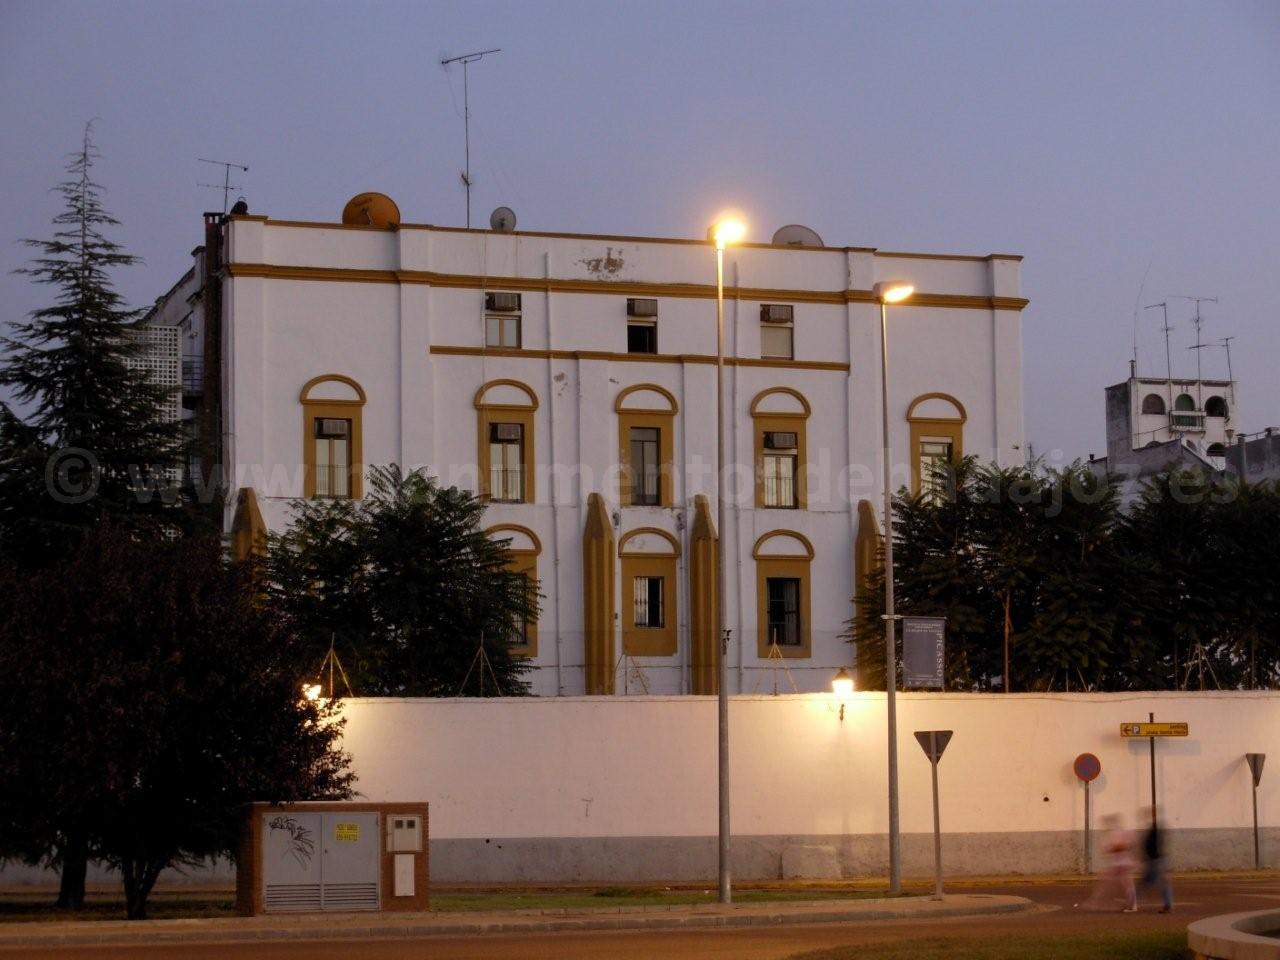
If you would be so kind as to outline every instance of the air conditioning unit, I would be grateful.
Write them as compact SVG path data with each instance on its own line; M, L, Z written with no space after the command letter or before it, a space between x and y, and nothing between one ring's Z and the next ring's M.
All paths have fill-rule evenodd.
M764 433L764 445L765 449L786 450L795 449L797 446L797 434L794 432L774 432L770 431Z
M485 303L485 310L492 312L518 312L521 308L521 294L506 292L491 292L486 294Z
M628 298L627 303L627 315L633 317L657 317L658 313L657 300L649 298Z
M788 323L793 321L794 309L792 305L778 304L761 304L761 321L768 323Z
M519 441L521 438L521 425L509 423L498 423L491 424L490 433L490 437L491 441Z
M316 420L316 438L344 438L348 436L350 429L350 421L343 419L335 419L324 418Z

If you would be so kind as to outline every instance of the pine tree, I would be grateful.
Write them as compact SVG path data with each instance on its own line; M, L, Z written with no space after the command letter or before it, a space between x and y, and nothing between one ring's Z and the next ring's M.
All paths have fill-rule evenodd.
M88 124L81 147L66 166L70 177L55 188L66 206L54 219L53 238L23 241L38 252L28 266L16 271L54 289L54 302L12 325L12 336L1 339L5 356L0 368L0 384L11 389L14 407L0 406L0 550L25 564L52 560L74 544L80 532L103 515L129 516L155 514L173 502L169 473L181 463L181 424L165 418L163 409L172 389L154 383L145 371L129 364L144 348L135 335L142 313L128 308L112 285L111 272L140 262L103 232L119 223L103 206L100 187L91 177L97 154Z

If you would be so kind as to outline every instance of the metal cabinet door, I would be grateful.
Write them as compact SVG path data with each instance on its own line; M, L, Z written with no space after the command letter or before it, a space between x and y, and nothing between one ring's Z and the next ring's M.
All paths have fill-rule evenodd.
M322 909L338 911L353 910L378 910L380 905L380 818L378 813L323 813L322 848Z
M317 813L264 813L262 827L262 875L264 887L264 907L267 912L318 911L322 908L321 838L322 816Z

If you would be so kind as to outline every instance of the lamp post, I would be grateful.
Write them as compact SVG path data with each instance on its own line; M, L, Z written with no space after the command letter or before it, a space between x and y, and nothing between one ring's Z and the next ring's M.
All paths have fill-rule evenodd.
M708 235L715 248L717 285L716 306L717 351L716 358L717 431L716 450L717 516L717 541L716 562L718 630L717 656L718 734L718 871L719 903L731 903L729 749L727 670L729 631L724 628L726 595L724 546L725 536L724 425L725 420L723 374L724 307L723 272L724 250L727 245L739 242L745 234L745 224L736 218L722 217L711 226Z
M894 601L893 530L889 418L889 368L887 330L887 304L902 302L912 295L915 287L903 281L883 281L875 284L874 293L880 307L881 324L882 426L883 460L885 599L885 666L887 726L889 867L889 894L901 894L901 852L899 819L896 696L897 675L896 654L896 619Z

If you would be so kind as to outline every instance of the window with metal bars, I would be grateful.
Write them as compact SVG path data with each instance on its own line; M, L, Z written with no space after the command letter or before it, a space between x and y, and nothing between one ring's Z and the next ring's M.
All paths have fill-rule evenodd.
M798 504L796 477L798 458L798 447L797 434L793 432L766 431L764 435L762 473L764 506L779 508L796 508Z
M953 444L950 440L934 439L924 439L920 441L919 462L921 493L928 500L938 501L946 497L948 488L946 468L951 464L953 456Z
M631 505L658 505L660 501L660 428L632 427L630 431L630 461Z
M767 596L767 627L769 643L781 646L800 646L802 641L800 610L800 580L796 578L766 578Z
M489 494L491 500L507 502L525 502L523 450L523 425L518 423L491 423L489 427L490 459Z
M661 628L665 626L664 609L664 578L656 576L638 576L633 578L634 627Z
M315 469L315 496L338 499L351 497L350 482L351 419L314 418Z

